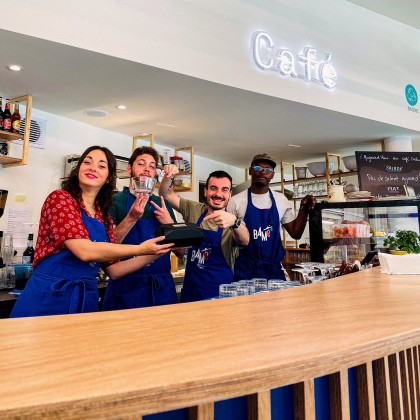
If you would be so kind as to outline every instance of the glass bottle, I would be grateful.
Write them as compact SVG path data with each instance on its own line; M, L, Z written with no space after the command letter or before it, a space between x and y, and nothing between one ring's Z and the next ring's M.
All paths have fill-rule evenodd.
M2 98L0 95L0 131L3 131L4 129L3 124L3 120L4 116L2 104Z
M20 123L21 117L19 111L19 102L17 101L15 102L14 111L11 117L11 131L16 134L19 134L20 128Z
M31 232L28 236L28 238L27 247L23 253L23 257L22 260L23 264L32 264L34 259L34 253L35 251L33 245L33 235Z
M1 141L1 138L0 140L0 155L7 155L8 153L8 146L7 142ZM3 131L4 129L3 124L4 118L4 114L2 104L2 98L0 95L0 131Z
M10 104L10 100L8 99L6 99L6 103L3 118L3 125L4 131L9 132L11 131L11 119Z

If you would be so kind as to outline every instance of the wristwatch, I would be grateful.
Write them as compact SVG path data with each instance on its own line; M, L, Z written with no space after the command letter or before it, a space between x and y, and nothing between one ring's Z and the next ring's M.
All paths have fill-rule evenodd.
M236 229L239 228L243 221L241 218L237 218L234 224L234 225L231 226L232 229Z

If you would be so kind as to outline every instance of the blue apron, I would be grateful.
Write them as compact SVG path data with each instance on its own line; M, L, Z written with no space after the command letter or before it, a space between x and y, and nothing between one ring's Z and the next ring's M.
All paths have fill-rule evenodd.
M195 246L189 249L188 254L183 287L181 291L181 302L188 302L217 297L219 293L219 285L233 282L233 271L226 261L222 251L221 242L223 229L219 227L217 231L208 230L204 230L205 236L200 246ZM197 221L197 225L200 225L207 212L207 209Z
M103 310L114 310L136 308L178 303L175 285L173 278L170 272L170 254L167 253L145 267L118 279L109 281L104 299ZM151 219L139 219L124 239L123 243L128 244L139 244L147 240L155 237L155 231L160 224L154 215ZM131 208L133 202L131 194L128 190L127 209L127 214Z
M270 209L259 209L254 206L252 202L251 190L249 187L248 192L248 203L244 219L247 227L250 233L250 241L248 245L241 250L236 260L234 274L235 280L258 278L277 279L285 279L281 263L285 255L281 237L281 226L278 212L273 193L269 190L272 205Z
M66 248L58 253L43 259L35 268L26 286L14 306L10 318L35 316L54 315L87 312L97 312L99 297L96 276L101 266L98 262L84 262L79 259ZM89 233L90 240L96 242L110 242L104 224L98 220L87 216L84 210L82 210L82 219Z

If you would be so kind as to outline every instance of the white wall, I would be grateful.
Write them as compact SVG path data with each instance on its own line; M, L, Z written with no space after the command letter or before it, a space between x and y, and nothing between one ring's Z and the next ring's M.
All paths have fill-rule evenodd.
M223 84L342 112L420 131L420 119L418 114L407 112L404 90L407 83L420 86L420 76L416 72L420 67L420 31L343 0L213 0L160 0L148 1L128 0L76 0L70 3L47 0L22 0L12 6L2 9L1 27L5 29L110 55L166 69ZM339 82L333 92L323 88L312 89L300 80L280 77L277 73L260 71L253 62L251 48L251 36L257 30L264 30L272 36L276 46L290 49L297 54L306 46L312 46L322 54L330 52L339 76Z
M64 156L72 154L80 154L88 147L96 144L108 147L114 154L127 157L131 156L132 138L127 136L100 129L65 118L33 109L32 118L41 118L47 120L45 149L29 147L28 165L12 167L0 167L0 189L4 189L9 191L6 207L14 202L15 194L22 194L26 196L25 204L33 206L32 223L38 223L42 205L46 197L52 190L59 188L64 172ZM234 183L243 182L243 169L231 167L196 155L195 165L194 192L181 194L188 198L198 200L198 181L206 178L211 171L218 169L226 170L234 179ZM120 179L117 185L120 190L129 181ZM3 229L3 217L0 221L0 230ZM154 146L160 151L159 144ZM37 235L37 226L33 232Z

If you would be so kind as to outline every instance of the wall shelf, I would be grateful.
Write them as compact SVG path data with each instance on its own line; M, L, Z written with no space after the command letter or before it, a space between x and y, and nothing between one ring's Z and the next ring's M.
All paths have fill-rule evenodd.
M11 107L16 102L23 103L21 102L26 102L25 126L23 134L17 134L8 132L0 131L0 141L4 142L4 141L8 142L8 155L0 155L0 163L5 167L24 165L27 165L28 156L29 140L31 120L32 102L32 95L24 95L10 100ZM16 140L23 140L21 157L14 157L10 156L10 143Z

